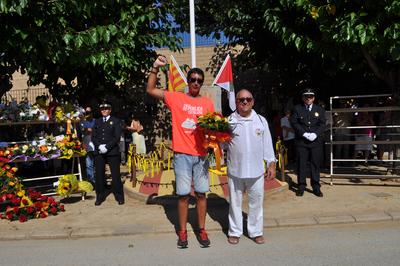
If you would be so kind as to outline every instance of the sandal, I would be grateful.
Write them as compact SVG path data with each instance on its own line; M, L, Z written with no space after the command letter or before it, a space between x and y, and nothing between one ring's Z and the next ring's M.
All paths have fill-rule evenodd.
M229 236L228 238L228 242L233 245L234 245L239 243L239 239L241 238L234 236Z

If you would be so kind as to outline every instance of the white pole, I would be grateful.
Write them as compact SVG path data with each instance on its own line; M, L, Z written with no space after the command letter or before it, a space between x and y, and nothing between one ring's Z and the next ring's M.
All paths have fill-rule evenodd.
M190 10L190 28L191 46L191 58L192 68L196 67L196 51L195 32L195 21L194 4L194 0L189 0Z

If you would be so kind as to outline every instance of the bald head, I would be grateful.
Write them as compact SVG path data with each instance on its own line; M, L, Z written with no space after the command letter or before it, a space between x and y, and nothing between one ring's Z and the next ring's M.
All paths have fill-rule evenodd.
M245 89L242 89L237 93L236 98L236 104L237 112L243 117L247 117L251 114L254 103L253 95L252 94L249 90Z
M251 96L249 97L253 97L252 93L248 90L246 89L242 89L238 91L236 95L236 99L240 97L241 97L242 94L246 94Z

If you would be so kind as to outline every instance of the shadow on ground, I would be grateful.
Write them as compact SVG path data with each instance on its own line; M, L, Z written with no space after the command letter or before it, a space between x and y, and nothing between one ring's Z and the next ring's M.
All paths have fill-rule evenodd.
M229 204L226 199L219 196L215 194L209 194L207 201L207 213L210 218L215 221L220 225L222 231L227 235L228 225L228 220ZM177 196L158 196L155 194L149 196L146 202L148 204L154 204L162 206L164 209L165 214L167 218L177 232L179 228L178 212L177 208L178 198ZM189 203L188 222L194 232L198 230L197 214L196 205L196 200L194 196L190 196ZM207 223L206 226L207 229Z

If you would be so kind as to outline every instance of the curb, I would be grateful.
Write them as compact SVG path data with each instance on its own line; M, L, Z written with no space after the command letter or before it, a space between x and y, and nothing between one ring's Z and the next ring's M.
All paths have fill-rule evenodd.
M90 227L70 229L31 231L0 231L0 241L23 240L34 240L71 239L90 238L116 236L140 235L166 233L175 233L173 226L157 227L146 225L128 224L123 226L111 227ZM264 229L312 226L324 225L343 224L361 224L388 221L397 222L400 220L400 212L396 211L392 212L388 211L383 212L367 213L363 214L343 215L304 217L290 218L264 219ZM224 230L220 225L216 226L210 224L208 231L212 232Z

